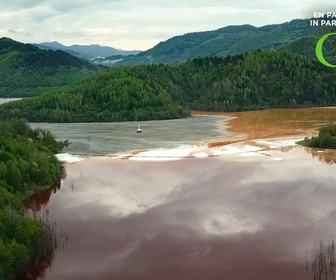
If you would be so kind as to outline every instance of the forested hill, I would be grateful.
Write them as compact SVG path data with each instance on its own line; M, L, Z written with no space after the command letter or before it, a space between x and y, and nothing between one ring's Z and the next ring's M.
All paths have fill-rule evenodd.
M310 26L309 19L297 19L286 23L269 25L257 28L251 25L229 26L212 31L197 32L185 34L180 36L176 36L158 44L151 49L140 53L129 59L118 62L114 65L131 65L149 63L173 63L180 62L193 58L217 55L233 55L258 49L269 50L278 49L283 46L298 39L312 35L317 31L323 29L322 27L314 27Z
M68 122L109 121L163 119L185 117L186 113L181 107L198 110L235 111L285 107L324 106L336 105L336 70L325 66L313 59L281 51L254 51L250 53L225 57L196 58L183 63L167 65L160 64L154 65L141 65L130 67L117 67L105 70L73 85L31 99L8 103L0 106L0 117L5 118L18 117L25 118L31 121Z
M37 95L52 89L55 89L72 83L86 77L91 74L104 68L88 63L72 56L65 52L61 51L52 51L42 50L35 46L14 41L8 38L0 38L0 97L20 97Z
M336 33L336 27L325 27L314 34L310 36L303 37L292 42L282 47L281 49L298 54L313 58L316 58L316 54L315 50L318 40L324 35L330 33ZM336 64L336 36L331 36L327 38L323 44L323 54L326 60L331 63Z

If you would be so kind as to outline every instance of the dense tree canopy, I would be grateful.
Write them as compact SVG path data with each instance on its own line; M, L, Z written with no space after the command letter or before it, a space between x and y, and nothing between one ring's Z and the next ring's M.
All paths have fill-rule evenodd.
M323 29L310 36L306 36L298 39L282 47L281 49L286 51L303 55L307 57L316 58L316 52L315 48L318 41L323 35L330 33L336 33L336 27L328 27L323 27ZM329 37L324 41L323 46L323 54L326 60L331 63L336 64L336 36L334 35Z
M89 76L89 75L102 69L102 68L81 60L62 51L52 51L42 50L35 46L14 41L8 38L0 38L0 97L20 97L37 95L50 90L62 87Z
M319 132L318 136L313 136L310 140L307 136L304 140L297 142L300 144L304 146L315 148L332 149L336 149L336 125L328 125L330 126L322 127L319 131Z
M24 118L30 121L68 122L115 121L161 119L168 119L186 117L188 113L183 108L173 101L171 96L163 89L158 89L154 88L140 78L134 75L131 68L127 67L121 67L107 71L103 71L72 86L65 87L60 90L41 95L41 96L6 104L1 111L1 117L6 118L12 116Z
M53 152L57 150L58 144L49 132L41 130L32 130L28 125L21 121L15 120L9 121L0 121L0 279L9 280L24 273L36 257L38 252L37 247L44 230L44 227L37 221L24 215L24 211L22 203L22 198L35 192L43 187L48 186L55 182L60 177L60 165Z
M159 64L116 67L99 72L88 78L70 86L32 98L15 102L11 102L0 106L0 117L5 118L17 117L24 118L30 121L66 122L115 121L181 118L188 115L186 109L221 111L235 111L293 107L325 106L336 104L336 69L326 67L316 60L282 51L258 51L234 56L197 58L178 64L167 65Z

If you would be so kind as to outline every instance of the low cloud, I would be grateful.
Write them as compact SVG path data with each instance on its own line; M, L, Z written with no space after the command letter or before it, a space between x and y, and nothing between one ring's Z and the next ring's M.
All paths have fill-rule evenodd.
M11 29L10 28L7 32L11 34L20 35L28 36L31 35L27 32L23 32L18 30Z
M66 0L51 0L11 1L5 0L0 3L1 14L0 19L0 25L3 29L1 36L12 36L14 40L25 42L59 41L64 44L85 44L89 42L124 49L140 49L145 50L174 36L192 32L213 30L229 25L251 24L257 26L285 22L297 18L305 18L310 17L313 11L330 9L334 3L327 0L319 8L316 4L301 0L296 2L285 0L280 2L260 0L251 2L244 0L227 1L213 0L204 1L198 0L187 0L183 1L171 0L168 5L166 1L160 0L113 0L74 0L70 2Z

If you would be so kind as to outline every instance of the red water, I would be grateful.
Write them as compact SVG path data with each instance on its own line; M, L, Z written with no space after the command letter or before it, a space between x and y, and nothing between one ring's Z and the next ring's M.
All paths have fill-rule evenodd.
M295 148L286 153L270 152L271 156L259 159L232 159L226 158L192 159L164 162L139 162L106 158L92 158L67 166L67 176L62 182L60 190L53 194L49 202L42 196L42 211L48 210L57 222L70 236L65 251L59 250L44 279L51 280L84 280L88 279L103 280L109 279L124 280L136 279L147 280L177 280L181 279L240 280L295 280L312 279L312 275L304 270L307 253L312 252L316 241L320 239L329 239L336 234L336 165L329 165L313 157L301 148ZM35 210L39 200L38 195L34 200ZM273 160L279 157L283 160Z

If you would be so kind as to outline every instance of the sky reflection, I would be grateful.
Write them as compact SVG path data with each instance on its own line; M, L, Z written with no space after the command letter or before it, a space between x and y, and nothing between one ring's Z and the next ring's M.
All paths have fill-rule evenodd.
M66 251L57 253L51 271L47 272L46 279L189 279L245 279L249 280L272 279L306 279L310 276L303 269L306 253L314 248L315 241L329 238L335 234L336 202L336 165L327 165L315 159L302 148L295 148L286 153L275 151L270 152L272 158L279 157L283 160L271 160L231 159L227 157L159 162L140 162L100 157L88 159L69 165L61 188L49 203L47 207L70 236Z

